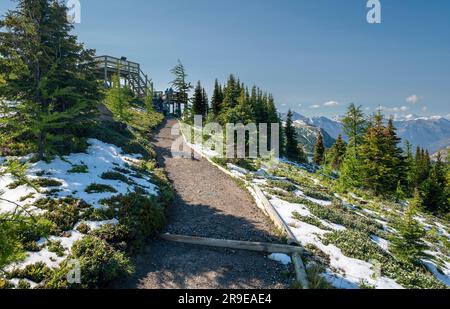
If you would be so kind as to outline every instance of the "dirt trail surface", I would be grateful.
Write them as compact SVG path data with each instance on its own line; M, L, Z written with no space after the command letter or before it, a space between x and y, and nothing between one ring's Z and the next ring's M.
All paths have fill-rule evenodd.
M171 134L173 126L177 125L177 120L168 120L155 136L154 144L158 154L159 163L166 168L169 177L173 184L176 195L175 203L169 211L169 222L166 233L237 240L270 242L276 239L274 235L274 227L255 205L250 195L236 184L233 180L204 159L187 159L173 158L171 154L172 143L178 137ZM287 267L268 259L264 254L251 252L209 248L157 240L150 244L136 260L136 273L133 277L113 284L117 288L140 288L144 289L171 288L197 288L201 289L234 288L257 288L272 289L288 287L288 281L283 274Z

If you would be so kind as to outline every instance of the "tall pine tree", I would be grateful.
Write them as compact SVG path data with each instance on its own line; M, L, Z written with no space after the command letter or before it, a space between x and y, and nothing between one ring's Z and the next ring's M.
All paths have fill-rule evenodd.
M327 164L334 170L339 171L343 161L346 151L347 147L342 137L342 135L339 135L335 143L332 147L327 154Z
M178 99L180 102L177 106L177 114L181 115L181 102L187 105L189 100L189 92L193 87L190 82L187 81L188 75L184 66L179 59L177 65L170 71L175 77L171 84L178 93L179 96Z
M86 50L77 41L77 37L70 33L73 27L67 20L66 6L58 1L44 0L18 0L16 9L8 12L0 22L0 26L3 30L0 34L0 70L3 74L4 81L0 84L0 97L15 104L3 107L8 117L1 122L8 122L21 139L32 136L31 142L35 145L39 158L43 159L47 153L70 151L77 142L79 134L93 118L97 103L101 97L98 83L95 77L95 65L92 50Z
M313 162L318 165L322 165L324 162L325 148L322 133L319 133L318 135L314 149L314 153Z
M211 99L211 107L213 115L216 117L220 114L222 110L223 100L223 95L222 88L217 79L216 78L215 83L213 95Z
M367 122L361 106L356 107L353 103L348 106L346 116L342 119L344 133L346 134L350 141L348 146L353 148L352 153L357 157L357 149L361 144L363 140L363 136L367 128Z
M399 261L403 263L416 265L420 264L420 259L428 256L423 252L428 248L423 242L423 238L425 237L426 233L421 224L415 220L418 209L422 208L422 199L418 190L415 190L414 197L407 209L402 219L397 223L395 227L399 234L399 235L392 240L390 250Z
M297 138L297 133L293 124L293 119L292 121L293 114L291 110L289 110L284 131L286 139L285 148L286 146L285 153L286 157L290 160L297 162L305 162L306 158L302 148L299 146Z

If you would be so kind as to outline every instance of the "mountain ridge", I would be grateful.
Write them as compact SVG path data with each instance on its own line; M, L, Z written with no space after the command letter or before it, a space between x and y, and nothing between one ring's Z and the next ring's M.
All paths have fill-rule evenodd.
M429 150L432 153L439 151L439 150L450 146L450 121L446 117L436 116L432 116L428 117L415 115L408 115L404 117L394 119L394 125L397 129L398 135L404 143L407 139L411 143L414 148L419 146ZM336 139L341 134L346 141L349 141L343 130L343 124L338 120L329 118L324 116L308 117L293 111L293 121L301 121L306 125L319 128L326 132L332 139ZM282 119L286 119L287 114L282 114Z

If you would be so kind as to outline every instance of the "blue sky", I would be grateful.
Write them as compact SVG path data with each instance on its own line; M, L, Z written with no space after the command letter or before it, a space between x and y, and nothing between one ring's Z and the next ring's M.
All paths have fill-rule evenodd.
M290 108L307 115L335 116L343 113L347 104L353 102L363 105L372 112L380 105L386 107L386 113L433 115L450 115L450 0L382 0L382 25L367 24L366 0L132 0L81 0L82 8L81 24L76 25L76 32L87 47L97 49L98 54L125 56L142 64L144 71L151 75L158 89L165 89L172 78L169 72L179 57L187 68L192 82L201 80L210 93L215 77L223 82L230 73L237 74L246 84L255 84L274 94L280 111ZM1 0L0 14L13 6L9 0Z

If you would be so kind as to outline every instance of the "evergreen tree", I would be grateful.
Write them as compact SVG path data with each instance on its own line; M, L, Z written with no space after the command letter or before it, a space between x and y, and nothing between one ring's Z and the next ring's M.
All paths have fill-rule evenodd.
M237 83L235 78L234 75L230 75L229 80L228 78L227 84L224 90L223 109L224 110L228 109L233 108L237 105L237 101L241 93L240 92L240 87L239 83Z
M384 146L386 150L384 154L386 164L386 168L391 171L384 180L386 189L390 192L396 191L399 184L403 187L407 186L406 185L405 160L403 156L403 150L399 146L401 139L397 136L396 129L394 125L392 117L388 122L385 132L386 137Z
M145 109L148 115L155 111L154 110L153 96L154 94L153 89L152 87L148 87L144 100Z
M417 168L415 158L412 151L412 146L410 142L406 140L405 145L405 170L407 189L407 195L411 197L413 192L416 187L417 172Z
M448 202L448 196L446 190L447 181L446 177L445 166L442 160L441 154L439 152L436 162L433 167L428 179L424 181L420 187L422 193L423 199L423 206L425 210L438 214L447 214L450 210L450 206Z
M357 157L357 149L361 144L363 140L363 136L367 128L367 122L361 106L357 107L353 103L349 105L345 118L342 120L344 133L346 134L350 141L348 146L353 148L352 153Z
M222 110L223 98L224 100L223 95L222 88L217 79L216 78L215 83L214 90L212 98L211 97L212 112L216 118L221 112Z
M67 20L66 6L58 1L44 0L18 0L16 9L8 12L0 22L0 26L3 30L0 34L0 70L3 74L3 80L0 84L0 96L6 100L16 102L16 104L5 107L8 117L1 121L9 124L18 138L32 135L40 160L48 153L71 150L81 131L91 122L96 111L96 104L101 97L98 83L95 77L95 64L93 60L94 51L84 49L75 36L70 34L73 27Z
M353 147L347 147L346 153L345 153L341 167L340 172L339 182L340 186L344 189L359 187L361 186L363 177L361 171L362 165L362 161L359 159L357 154L358 150Z
M390 250L399 261L403 263L416 265L420 264L420 259L428 256L423 252L428 248L423 242L423 238L425 237L426 233L421 224L415 220L418 209L422 208L422 199L418 190L415 190L414 197L407 209L402 219L397 223L395 227L399 234L399 236L393 239L391 245Z
M192 111L194 115L201 115L203 116L204 109L203 104L204 104L203 95L203 89L199 80L194 90L194 93L192 99Z
M297 138L297 133L293 124L292 118L293 114L291 110L288 111L287 118L284 132L286 137L286 145L285 154L288 159L297 162L305 162L306 158L302 148L299 146Z
M131 119L132 115L130 111L131 107L131 102L135 99L132 90L127 86L122 86L120 82L120 78L118 75L114 75L112 79L112 87L107 92L105 100L105 103L108 108L114 115L114 119L123 124L128 123Z
M209 110L209 103L208 96L205 89L203 87L202 89L202 114L204 118L206 118L208 114Z
M335 170L339 170L341 166L346 152L347 147L342 137L342 135L339 135L335 143L329 151L327 155L327 163L331 168Z
M390 149L390 141L386 134L386 129L383 125L383 117L379 111L374 117L373 122L369 127L364 137L362 144L359 148L361 161L361 172L362 185L366 188L372 190L376 195L392 193L396 190L397 180L393 186L394 175L395 171L389 151Z
M322 165L324 162L324 158L325 150L322 133L319 133L318 135L314 149L314 153L313 162L318 165Z
M189 91L193 88L190 82L187 81L188 75L186 71L184 66L179 59L177 65L170 72L176 77L171 83L172 87L177 91L179 96L178 98L181 103L188 104L189 98ZM181 107L178 103L177 110L178 114L181 114Z

